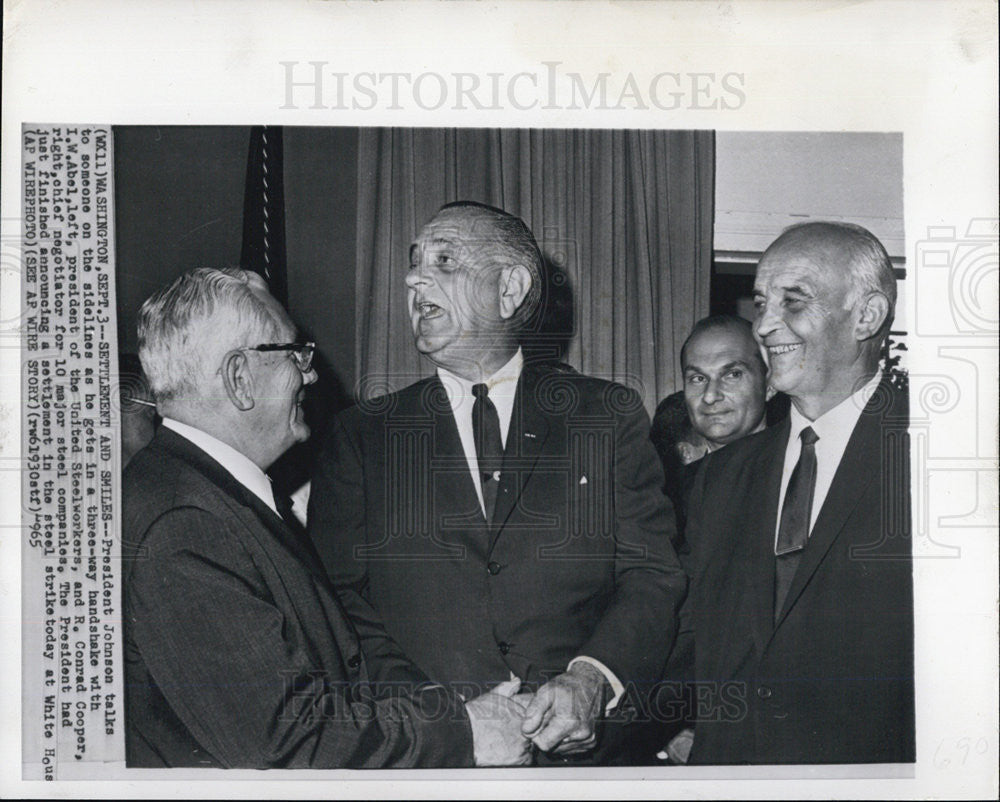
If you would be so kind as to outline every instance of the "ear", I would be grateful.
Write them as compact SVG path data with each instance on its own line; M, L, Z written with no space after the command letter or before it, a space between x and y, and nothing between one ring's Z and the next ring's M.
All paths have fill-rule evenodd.
M498 287L500 315L502 319L508 320L514 316L531 289L533 282L531 273L524 265L515 264L502 270Z
M767 384L765 395L765 402L769 401L773 398L777 391L771 386Z
M253 378L248 359L244 351L234 350L227 353L224 358L221 370L224 385L227 395L235 407L241 411L248 411L254 407L253 386Z
M881 329L889 314L889 300L883 293L875 291L870 293L859 302L858 316L855 328L855 337L860 341L868 340L876 336Z

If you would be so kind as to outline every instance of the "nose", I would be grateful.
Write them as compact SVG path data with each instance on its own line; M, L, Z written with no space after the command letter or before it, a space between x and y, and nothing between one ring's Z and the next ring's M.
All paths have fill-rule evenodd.
M711 405L721 400L722 394L717 380L713 379L708 381L702 399L704 403Z
M429 277L424 270L421 265L417 264L410 267L405 277L406 286L410 289L417 289L430 283Z
M782 324L781 318L774 309L774 305L768 302L765 302L757 308L754 324L754 331L758 340L763 341L765 337L777 330Z

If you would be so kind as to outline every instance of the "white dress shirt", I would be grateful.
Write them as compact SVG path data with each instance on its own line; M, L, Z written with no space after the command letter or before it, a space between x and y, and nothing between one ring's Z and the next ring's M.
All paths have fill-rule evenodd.
M479 382L472 382L439 367L438 376L447 393L469 469L472 476L481 508L485 514L485 506L475 444L472 411L475 399L472 393L472 387ZM505 447L511 419L518 381L523 365L523 355L520 347L513 357L493 375L482 382L487 385L489 397L498 413L502 443Z
M445 388L458 430L463 449L481 508L485 514L485 506L475 444L472 408L475 400L471 387L480 382L472 382L439 367L437 371L439 379ZM513 357L495 373L483 381L487 386L489 399L493 402L498 414L502 442L505 448L510 426L517 386L523 365L523 353L519 348ZM568 664L567 670L579 662L589 663L608 680L614 696L605 708L608 712L617 705L624 692L624 686L612 671L599 660L585 656L577 656Z
M857 391L814 421L810 421L792 405L790 413L790 436L786 446L779 499L779 514L775 529L775 545L777 549L777 535L780 524L780 514L789 482L801 452L800 432L810 425L818 437L814 447L817 461L816 479L809 526L810 533L817 519L852 434L865 407L881 381L881 375L877 373L874 377Z
M262 470L247 457L223 442L199 429L167 417L163 417L163 425L191 442L210 456L226 470L242 485L257 497L267 506L280 516L276 507L270 479Z

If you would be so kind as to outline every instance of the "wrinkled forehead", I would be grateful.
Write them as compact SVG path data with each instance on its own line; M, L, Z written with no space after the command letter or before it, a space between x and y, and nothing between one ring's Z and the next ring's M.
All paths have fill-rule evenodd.
M414 242L414 246L423 247L433 244L449 244L471 252L484 247L497 247L499 234L495 223L489 215L475 209L456 208L441 210L424 226Z
M754 284L755 290L779 289L802 283L830 288L845 286L851 276L849 252L833 237L810 233L793 232L780 238L766 250L758 265Z

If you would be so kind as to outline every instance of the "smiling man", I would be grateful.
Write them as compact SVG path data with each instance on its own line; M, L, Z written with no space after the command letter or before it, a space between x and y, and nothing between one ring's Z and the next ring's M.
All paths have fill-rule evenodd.
M301 342L290 319L259 275L239 270L196 269L185 274L146 301L139 313L139 355L164 422L150 444L136 455L125 472L123 533L126 708L126 764L131 767L367 768L522 763L530 756L519 729L524 708L512 698L517 682L468 702L431 683L378 631L350 624L305 532L291 514L291 504L274 492L264 471L292 445L309 437L301 406L305 386L313 382L312 343Z
M766 403L772 392L767 388L766 369L749 321L730 315L718 315L700 320L696 323L681 349L685 401L693 428L705 438L710 451L763 429L766 424Z
M913 614L906 399L879 371L880 352L891 322L896 298L895 276L884 248L869 231L851 224L815 222L789 228L766 250L758 266L754 290L756 313L754 332L768 359L770 385L792 398L791 416L780 424L730 444L705 458L691 494L686 536L691 548L691 591L684 613L678 656L694 655L694 676L702 685L691 763L812 763L913 762L914 754Z
M580 375L567 365L528 362L519 344L539 307L543 260L533 236L521 220L501 210L472 202L446 205L421 231L411 247L406 281L409 315L416 348L436 366L435 375L390 395L365 402L338 417L314 479L309 514L310 532L350 612L362 623L371 605L389 634L430 677L465 693L478 693L514 676L536 692L526 711L521 733L538 748L540 763L574 759L616 763L626 759L624 722L636 695L658 679L675 633L675 610L687 585L670 544L674 524L655 451L648 439L649 422L638 395L622 386Z

